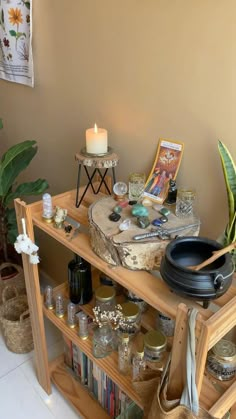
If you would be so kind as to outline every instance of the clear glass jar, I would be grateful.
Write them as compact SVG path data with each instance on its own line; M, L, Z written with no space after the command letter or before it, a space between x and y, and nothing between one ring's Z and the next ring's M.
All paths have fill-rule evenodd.
M98 358L102 358L108 355L114 350L115 346L116 338L113 330L109 322L105 322L100 326L102 327L98 327L94 330L93 337L93 353L94 357Z
M126 333L121 336L121 340L118 346L118 369L121 374L126 375L130 374L131 368L131 354L132 350L130 342L129 335Z
M160 312L157 312L156 323L157 330L160 330L166 337L170 337L174 336L175 325L175 321L164 314Z
M179 188L177 192L176 207L175 213L177 217L184 218L191 217L194 213L194 205L196 194L195 190L191 188Z
M167 344L167 340L165 336L162 332L153 330L148 332L144 335L144 357L146 361L147 365L153 369L163 369L163 362Z
M120 324L118 330L118 334L119 338L123 333L128 333L130 339L134 337L140 330L141 324L141 317L139 308L135 303L131 302L126 302L121 304L123 316L123 320Z
M235 377L236 371L236 345L232 342L225 339L221 339L220 341L216 343L213 347L208 353L206 366L209 373L217 379L221 381L225 381L230 380Z
M148 304L143 300L129 290L126 290L127 299L131 302L135 303L139 307L140 313L144 313L147 309L148 308Z
M95 305L100 308L101 312L106 311L113 311L115 308L116 302L115 295L115 293L116 295L114 287L102 285L104 286L101 286L95 290Z
M129 176L129 199L130 201L135 200L137 200L141 198L143 194L145 186L146 177L144 173L131 173Z

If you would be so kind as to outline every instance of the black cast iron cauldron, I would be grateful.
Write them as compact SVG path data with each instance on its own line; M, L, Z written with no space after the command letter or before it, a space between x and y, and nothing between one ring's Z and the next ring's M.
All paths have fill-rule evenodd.
M162 258L160 269L161 276L171 289L178 294L195 299L195 300L204 302L204 307L207 307L210 300L218 298L225 293L231 284L234 271L234 266L231 255L228 253L221 256L212 263L199 271L195 271L188 267L196 265L204 261L212 256L213 252L224 248L216 241L202 237L189 237L178 238L170 242L166 247L164 256Z

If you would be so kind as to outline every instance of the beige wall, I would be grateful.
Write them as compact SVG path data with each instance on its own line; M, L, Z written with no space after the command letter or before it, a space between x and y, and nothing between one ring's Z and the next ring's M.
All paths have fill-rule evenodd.
M236 108L236 34L234 18L236 14L236 0L74 0L34 0L33 20L33 46L35 73L35 89L0 80L0 114L3 118L4 128L1 132L1 149L23 139L37 139L39 151L26 176L44 176L49 180L51 193L57 193L75 187L77 169L73 155L85 145L85 130L96 122L109 130L109 143L121 157L116 177L125 182L130 171L149 171L152 166L159 137L181 140L185 143L185 152L177 180L179 186L187 183L196 187L198 195L198 208L202 223L202 235L216 238L223 229L227 219L226 195L216 141L222 138L236 160L236 124L234 116Z

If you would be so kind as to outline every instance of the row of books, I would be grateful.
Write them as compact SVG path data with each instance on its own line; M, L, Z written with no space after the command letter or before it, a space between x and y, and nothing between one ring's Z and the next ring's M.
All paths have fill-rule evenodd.
M64 357L66 365L71 371L76 379L78 379L88 390L107 412L111 418L120 418L134 417L133 415L126 415L126 412L133 410L135 413L135 418L142 417L142 411L107 375L103 370L97 366L95 362L94 362L83 353L80 348L64 336Z

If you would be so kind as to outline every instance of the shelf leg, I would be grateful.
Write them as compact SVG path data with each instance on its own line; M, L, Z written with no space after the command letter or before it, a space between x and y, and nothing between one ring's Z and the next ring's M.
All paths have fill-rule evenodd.
M38 270L37 265L29 264L29 256L25 254L22 254L24 272L27 295L30 313L34 345L34 349L36 361L36 369L38 380L40 384L47 394L51 394L51 386L46 343L42 305L42 300L40 290ZM31 213L31 211L22 200L16 199L15 202L15 206L18 228L19 233L23 234L21 221L24 217L26 224L26 228L28 236L34 243L34 234Z

